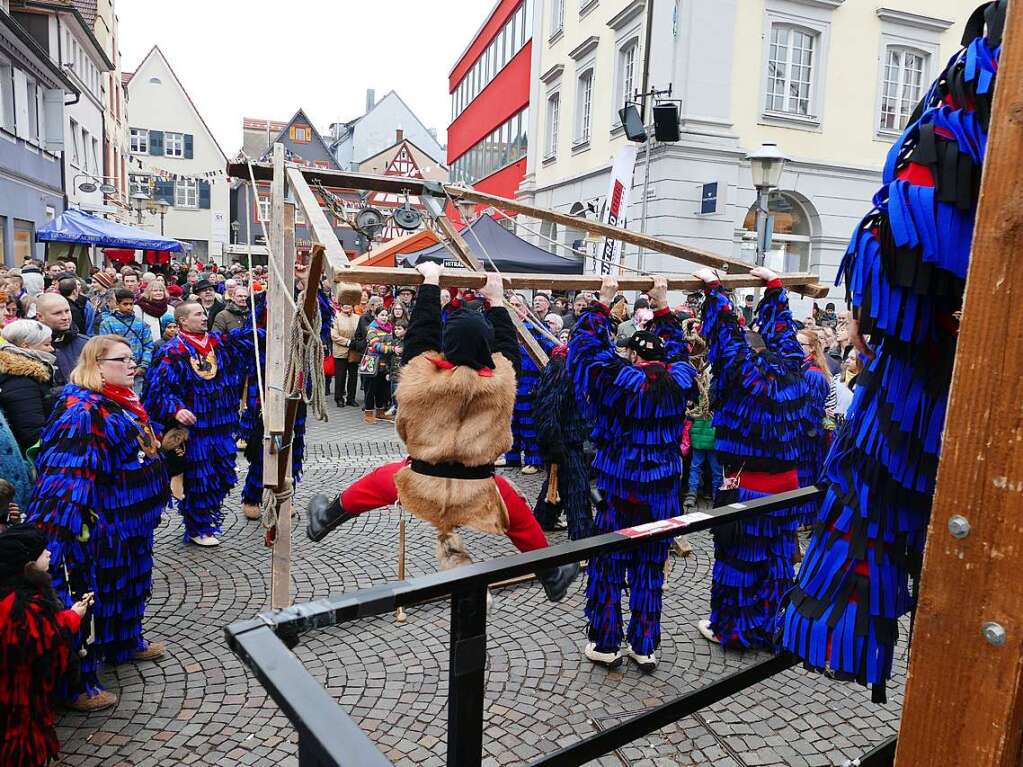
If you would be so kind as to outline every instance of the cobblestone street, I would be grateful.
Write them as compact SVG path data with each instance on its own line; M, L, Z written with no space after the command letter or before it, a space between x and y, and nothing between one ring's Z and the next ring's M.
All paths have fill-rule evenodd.
M147 638L168 644L164 659L104 670L106 687L121 697L115 709L90 716L66 713L59 720L64 765L116 767L162 765L297 765L296 742L290 724L225 644L223 627L268 607L270 560L259 525L242 518L237 491L230 495L221 547L209 550L183 544L179 516L168 513L157 533L154 591L147 615ZM548 604L536 583L497 590L489 619L486 765L522 764L755 661L757 654L727 653L701 639L694 624L707 613L711 563L709 534L693 535L696 557L675 560L665 600L660 663L654 675L642 676L634 665L610 674L582 658L585 630L582 614L584 578L579 579L563 604ZM717 767L834 765L859 756L896 730L907 663L904 647L896 656L896 674L886 707L871 704L869 691L793 669L598 761L602 765L713 765ZM306 635L295 652L396 765L444 765L445 758L448 604L444 602L412 608L403 626L388 616ZM398 511L392 508L351 522L318 546L307 541L300 518L293 563L294 599L301 602L394 580L397 572ZM360 410L330 406L330 424L311 423L305 475L295 498L299 510L316 491L335 492L377 464L400 457L402 448L390 424L364 425ZM435 570L431 528L414 520L409 523L409 576ZM479 558L515 553L506 539L469 534L470 550ZM537 493L539 478L508 473L531 501Z

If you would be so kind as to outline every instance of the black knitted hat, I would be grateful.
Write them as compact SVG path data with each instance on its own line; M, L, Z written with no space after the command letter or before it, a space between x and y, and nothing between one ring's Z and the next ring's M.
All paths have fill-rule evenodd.
M467 366L477 370L485 368L493 369L495 365L491 353L495 338L493 328L480 313L465 309L459 309L453 313L444 326L442 344L442 350L447 360L456 365Z

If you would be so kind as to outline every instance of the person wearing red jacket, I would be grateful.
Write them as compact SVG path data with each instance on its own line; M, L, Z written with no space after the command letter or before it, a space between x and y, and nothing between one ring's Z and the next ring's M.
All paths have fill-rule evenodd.
M58 755L59 746L54 725L55 713L52 698L58 680L73 667L77 659L74 638L91 603L92 595L88 594L66 610L54 590L48 570L50 555L45 534L35 526L24 524L10 527L0 535L0 763L6 767L43 767Z

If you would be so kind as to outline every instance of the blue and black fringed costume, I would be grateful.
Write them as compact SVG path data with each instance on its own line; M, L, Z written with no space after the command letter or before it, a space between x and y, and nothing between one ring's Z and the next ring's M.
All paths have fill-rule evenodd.
M804 404L804 424L799 433L799 450L798 475L800 487L808 487L817 483L821 476L828 447L829 432L824 428L825 408L832 384L824 372L810 360L804 363L803 381L805 393ZM817 501L799 505L796 510L800 527L806 527L814 524L819 506Z
M506 459L509 464L520 464L524 466L540 466L543 462L537 438L536 427L534 420L534 390L540 376L540 371L524 345L520 343L520 350L522 361L522 368L517 380L517 395L512 418L513 442L512 450L506 454ZM538 329L532 320L527 318L522 322L548 355L556 344Z
M915 604L909 581L919 573L934 488L958 329L954 314L960 307L966 277L1000 43L1004 3L994 3L979 10L967 25L966 48L957 53L932 87L888 157L875 206L855 232L840 271L862 332L869 335L876 354L860 377L847 420L827 458L824 473L829 488L784 617L783 647L804 660L805 666L873 687L875 701L884 701L900 619ZM980 37L985 12L989 37Z
M142 621L151 586L153 561L153 535L169 497L165 465L154 438L145 443L144 426L137 416L102 394L68 384L41 437L36 464L38 473L33 498L26 511L26 520L42 528L48 536L54 586L68 607L87 591L95 591L94 616L95 639L82 662L80 688L61 692L70 701L83 692L91 695L103 689L97 678L97 663L124 663L145 647L142 636Z
M177 505L183 519L185 540L194 537L219 533L223 519L222 503L235 482L236 436L239 424L239 406L243 381L255 372L251 326L244 326L225 333L210 333L207 337L208 346L199 347L182 334L164 344L147 377L145 404L158 430L176 423L175 416L182 409L191 410L198 422L190 428L184 459L184 497ZM207 361L215 360L215 373Z
M534 391L535 397L534 410L537 434L542 458L550 466L557 466L557 491L560 501L554 504L547 502L550 480L550 475L544 480L534 510L534 515L544 530L553 530L563 509L568 521L568 537L573 541L592 535L593 523L589 482L589 470L583 449L589 430L578 405L572 379L567 369L566 348L555 347Z
M720 286L707 290L701 335L706 339L713 376L711 393L717 452L726 477L738 483L736 489L718 491L715 502L719 506L797 488L798 484L799 435L804 423L803 357L784 290L772 282L757 309L755 325L767 348L758 355L747 343L730 299ZM792 561L796 543L797 510L790 507L715 529L715 557L711 593L711 628L725 646L768 647L772 642L780 599L791 586L794 575Z
M585 420L592 425L591 437L596 447L597 486L603 497L596 514L594 533L600 534L678 516L682 464L680 446L688 398L695 393L695 371L689 363L685 333L678 319L668 309L657 311L649 329L666 343L665 361L631 365L616 353L608 307L596 302L581 314L569 343L568 365ZM671 541L664 539L621 552L595 556L589 564L586 613L589 623L589 637L598 652L617 652L624 636L620 597L628 576L631 618L627 635L630 646L638 655L649 655L659 646L663 572Z
M244 393L246 406L241 415L240 433L246 441L244 455L248 463L248 467L241 497L243 504L258 505L262 502L263 486L263 441L264 433L261 401L257 376L251 375L247 380ZM293 482L296 486L302 477L307 413L307 405L303 402L299 402L293 432L291 461ZM326 349L330 347L330 329L333 313L329 298L323 290L318 290L321 339ZM265 300L257 300L256 306L257 322L261 328L265 325ZM266 345L265 336L261 335L259 339L260 368L266 370Z

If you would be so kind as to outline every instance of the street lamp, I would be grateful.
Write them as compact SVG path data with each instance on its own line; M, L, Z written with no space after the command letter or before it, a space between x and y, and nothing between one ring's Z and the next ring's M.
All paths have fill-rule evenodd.
M748 155L746 159L750 162L753 185L757 190L757 242L756 261L758 266L764 265L766 254L770 248L773 229L773 219L769 211L769 195L771 190L779 187L787 159L775 143L764 143L756 150Z
M136 210L137 218L137 223L141 225L143 220L143 209L146 203L150 201L150 197L142 191L138 191L131 195L131 199L133 202Z
M157 203L157 211L160 216L160 233L162 237L164 234L164 220L170 206L166 200L159 200Z
M230 227L232 235L232 244L237 244L239 235L240 228L240 224L238 220L231 221Z

